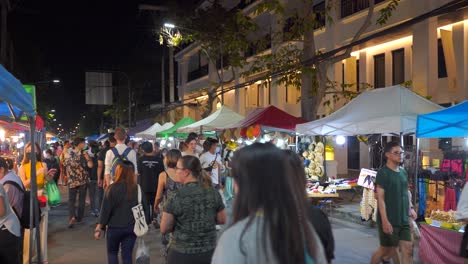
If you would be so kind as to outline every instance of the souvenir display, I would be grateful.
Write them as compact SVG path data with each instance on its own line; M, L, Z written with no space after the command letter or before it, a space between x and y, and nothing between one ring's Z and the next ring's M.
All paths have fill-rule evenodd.
M305 173L309 180L319 180L323 177L325 173L324 164L324 159L323 154L324 156L325 147L322 142L315 143L317 142L311 142L309 146L308 150L304 151L302 155L305 159L309 165L305 168Z

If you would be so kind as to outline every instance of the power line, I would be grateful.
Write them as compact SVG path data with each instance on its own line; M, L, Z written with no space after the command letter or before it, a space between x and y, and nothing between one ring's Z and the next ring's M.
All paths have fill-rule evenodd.
M456 0L409 20L400 23L391 27L362 38L356 41L330 51L322 53L311 59L300 62L304 66L309 66L321 61L323 61L349 48L362 44L371 40L406 28L423 21L429 18L442 15L468 7L468 0ZM264 81L271 78L285 74L293 70L292 66L287 68L281 69L258 77L248 81L224 88L223 90L215 93L215 97L233 90L239 89L250 85L260 81ZM169 105L166 105L165 109L171 109L191 104L183 102L196 101L200 95L195 95L188 98L180 100Z

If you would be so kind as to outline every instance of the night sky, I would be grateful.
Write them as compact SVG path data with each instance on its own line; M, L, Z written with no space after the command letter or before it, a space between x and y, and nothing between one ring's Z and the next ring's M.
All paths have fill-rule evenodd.
M59 78L61 82L59 86L46 84L38 88L47 93L46 98L57 111L57 119L68 128L77 122L81 113L90 109L85 104L85 69L112 69L138 72L143 71L150 72L146 74L138 73L139 77L154 87L160 78L159 71L161 49L152 32L153 27L147 13L138 12L139 1L133 0L96 0L92 1L48 0L22 0L10 15L9 20L10 31L13 36L15 51L23 77L22 82L29 83L43 79Z

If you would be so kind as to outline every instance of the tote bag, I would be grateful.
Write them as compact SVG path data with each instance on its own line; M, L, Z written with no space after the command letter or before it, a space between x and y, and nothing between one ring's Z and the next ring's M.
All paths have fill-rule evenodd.
M142 198L141 189L139 185L137 185L138 193L138 203L136 206L132 207L132 210L135 222L134 228L134 232L137 237L140 237L144 235L148 232L148 226L146 221L145 214L142 204Z

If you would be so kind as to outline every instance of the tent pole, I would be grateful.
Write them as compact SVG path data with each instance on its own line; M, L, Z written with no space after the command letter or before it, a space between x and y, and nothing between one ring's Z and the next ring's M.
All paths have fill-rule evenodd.
M418 179L419 167L420 157L419 153L420 147L420 140L418 137L416 140L416 163L414 179L413 193L412 196L413 201L413 205L416 205L416 199L418 188Z
M324 136L322 136L322 142L324 146L324 150L322 156L323 154L323 161L324 175L327 179L328 180L326 161L326 137Z
M42 263L41 249L40 245L41 241L40 236L39 220L39 211L37 199L37 185L36 164L36 160L35 131L35 117L29 117L30 127L30 142L31 156L30 154L31 174L30 189L32 194L30 200L30 226L36 226L34 229L30 228L29 249L29 263L32 263L32 260L34 245L33 246L34 230L36 233L37 249L37 258L39 263ZM34 215L38 216L38 217L34 217ZM26 155L26 153L23 154Z
M296 153L300 152L299 151L298 140L299 137L297 133L296 134L295 138L296 142L295 141L296 145L295 143Z

